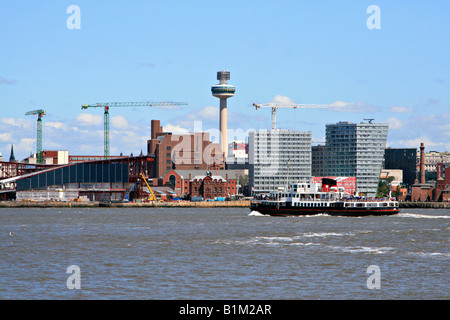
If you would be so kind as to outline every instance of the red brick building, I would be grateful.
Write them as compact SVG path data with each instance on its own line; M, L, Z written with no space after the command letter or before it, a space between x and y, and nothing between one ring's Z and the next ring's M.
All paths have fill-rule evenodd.
M430 183L426 183L425 178L425 170L424 145L422 142L421 147L420 166L420 181L416 181L416 183L412 186L411 191L411 201L423 202L430 201L446 202L450 201L450 167L446 167L444 171L444 163L437 163L437 181Z
M147 143L147 150L149 155L154 155L155 159L150 177L155 178L159 178L166 172L171 169L184 170L205 170L225 169L225 165L223 159L223 154L220 150L220 145L216 143L211 143L209 133L199 132L184 134L173 134L170 132L164 132L159 120L151 120L151 138Z
M228 181L220 176L215 176L211 175L211 172L207 172L207 174L203 176L195 176L190 182L190 197L202 197L204 200L209 199L215 199L219 197L227 198L229 193L228 192Z
M170 186L178 196L182 197L199 196L205 199L213 199L216 197L227 197L237 195L237 183L239 176L245 174L240 170L218 170L215 176L216 171L211 172L209 178L206 170L178 170L170 169L157 180L157 185L162 186ZM207 182L204 184L206 177L208 177ZM210 177L212 181L208 181Z

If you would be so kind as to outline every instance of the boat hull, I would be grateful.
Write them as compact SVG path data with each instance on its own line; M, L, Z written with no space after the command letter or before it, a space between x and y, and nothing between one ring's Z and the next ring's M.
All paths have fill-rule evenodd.
M399 211L398 207L394 207L374 208L370 207L358 208L325 208L321 207L313 208L304 208L288 206L269 206L259 203L251 203L250 209L253 211L256 211L264 215L279 216L301 216L323 214L338 216L353 216L357 217L366 216L379 216L394 215L398 213Z

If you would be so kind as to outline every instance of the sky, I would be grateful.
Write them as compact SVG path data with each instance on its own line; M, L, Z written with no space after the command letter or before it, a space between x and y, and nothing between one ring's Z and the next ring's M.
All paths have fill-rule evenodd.
M217 84L216 71L227 70L232 74L229 84L236 86L236 95L228 100L228 140L245 138L248 130L271 129L271 110L267 108L255 109L253 103L283 102L302 104L329 104L329 109L299 109L285 108L277 110L277 128L312 131L313 144L324 143L326 124L348 121L359 123L370 117L375 122L389 123L388 148L419 148L421 142L425 143L426 151L450 151L450 0L415 1L407 0L388 1L380 0L294 0L196 1L46 0L40 1L0 0L0 151L7 160L13 143L16 159L22 159L36 152L36 116L25 116L26 112L38 109L47 110L43 120L43 150L68 150L70 155L103 155L103 109L97 108L81 109L81 105L108 102L187 102L187 105L167 107L119 107L110 109L111 155L146 153L151 119L158 119L166 131L185 132L196 130L210 131L214 141L219 125L219 100L211 95L211 86ZM73 11L71 5L76 5L80 12ZM380 11L369 10L374 4Z

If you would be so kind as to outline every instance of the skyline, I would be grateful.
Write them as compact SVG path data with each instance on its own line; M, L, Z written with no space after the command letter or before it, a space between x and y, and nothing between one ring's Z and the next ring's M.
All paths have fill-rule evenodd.
M151 119L159 119L165 131L184 132L194 130L194 120L201 120L203 130L219 129L219 102L211 95L210 86L217 84L216 72L227 69L231 74L230 84L236 87L236 95L228 100L228 129L271 129L271 116L268 108L256 111L252 103L283 102L333 104L329 110L277 110L277 128L312 132L313 141L325 142L325 124L347 121L359 123L365 118L375 118L374 122L389 123L388 148L418 148L423 141L427 151L450 151L450 75L450 25L447 15L450 10L450 2L436 0L412 5L406 1L347 1L343 3L321 0L313 3L306 1L227 1L228 6L204 1L151 3L147 1L136 1L131 4L121 1L48 1L44 3L4 1L0 4L0 42L3 49L0 53L0 151L4 158L8 158L12 142L17 160L36 152L36 117L24 115L29 110L44 109L48 112L43 118L43 150L68 150L71 155L103 155L103 110L81 110L81 104L121 101L184 101L189 103L184 107L111 108L111 155L138 153L147 149ZM370 16L366 11L371 4L380 7L381 29L369 29L366 23ZM80 29L68 29L69 5L77 5L80 9Z

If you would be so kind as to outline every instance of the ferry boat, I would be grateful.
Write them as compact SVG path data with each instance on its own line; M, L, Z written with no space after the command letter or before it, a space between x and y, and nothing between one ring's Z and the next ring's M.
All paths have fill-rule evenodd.
M272 192L270 195L258 200L251 200L250 209L265 215L278 216L293 216L322 214L346 216L350 216L393 215L399 212L399 203L390 197L386 199L371 199L356 197L344 191L344 187L338 187L336 181L332 179L324 178L321 183L302 183L292 184L286 193L281 187L278 192Z

